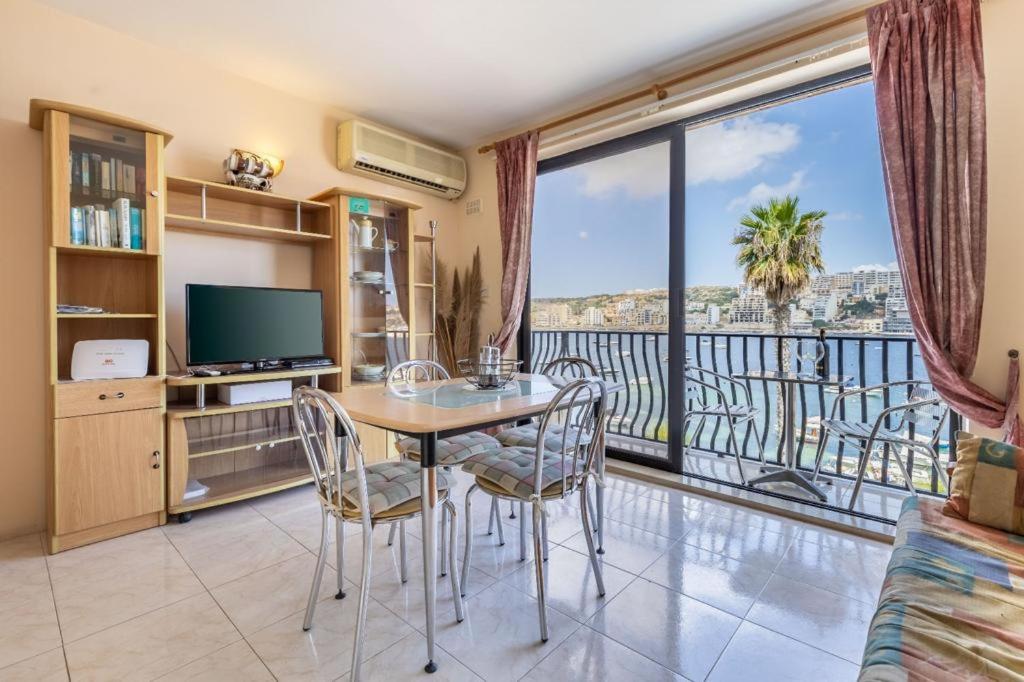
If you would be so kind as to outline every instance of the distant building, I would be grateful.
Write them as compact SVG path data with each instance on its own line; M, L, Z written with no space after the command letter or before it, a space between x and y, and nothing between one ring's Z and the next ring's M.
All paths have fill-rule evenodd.
M551 327L551 316L547 310L538 310L533 313L532 318L532 325L536 327Z
M901 334L913 334L913 328L904 291L901 283L895 284L890 283L888 296L885 305L885 317L883 323L883 329L884 333Z
M633 299L627 299L622 301L618 302L616 310L620 315L630 312L634 311L636 307L636 301Z
M712 325L716 325L720 323L721 313L721 307L715 304L708 304L706 312L706 323Z
M730 322L737 324L763 324L769 321L767 301L762 291L746 289L742 291L739 297L733 300L730 310Z
M815 321L831 322L835 320L838 314L839 306L837 293L833 292L827 296L818 297L815 301L811 309L811 318Z
M583 324L588 327L597 327L604 326L605 319L604 312L600 309L593 307L589 307L584 310L583 317Z

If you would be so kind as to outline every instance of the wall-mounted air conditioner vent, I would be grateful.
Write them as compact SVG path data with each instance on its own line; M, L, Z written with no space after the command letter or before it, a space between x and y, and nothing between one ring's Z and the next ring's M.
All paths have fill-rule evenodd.
M392 133L361 121L351 120L340 124L338 130L338 166L341 170L365 175L394 184L413 188L454 199L461 195L466 185L466 163L461 157Z

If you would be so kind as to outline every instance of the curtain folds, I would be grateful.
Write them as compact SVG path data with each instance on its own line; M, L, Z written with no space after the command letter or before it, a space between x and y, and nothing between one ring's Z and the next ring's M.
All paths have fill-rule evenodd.
M498 206L502 253L501 309L502 323L495 342L505 353L514 342L520 326L530 271L531 232L537 167L539 131L531 131L496 143L497 163Z
M979 0L890 0L867 11L868 32L885 181L892 228L910 315L928 374L938 393L961 414L989 428L1005 428L1008 440L1021 445L1021 425L1017 414L1018 370L1016 357L1011 357L1006 402L969 380L977 359L985 278L987 201L985 85Z

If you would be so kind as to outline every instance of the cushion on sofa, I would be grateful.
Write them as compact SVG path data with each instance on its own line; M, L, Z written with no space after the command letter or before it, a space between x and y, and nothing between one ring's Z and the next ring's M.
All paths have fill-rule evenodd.
M944 512L978 524L1019 534L1024 533L1024 450L1009 444L960 431L957 435L957 461L950 483L950 496L944 507Z

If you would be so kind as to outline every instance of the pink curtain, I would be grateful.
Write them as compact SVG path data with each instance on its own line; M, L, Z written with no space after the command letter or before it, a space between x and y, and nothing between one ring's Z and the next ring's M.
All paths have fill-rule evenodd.
M533 131L495 143L497 166L498 206L502 252L501 308L503 321L495 342L505 352L513 344L520 326L530 271L531 232L536 178L539 132Z
M1006 402L970 381L977 359L985 277L987 204L985 86L979 0L890 0L867 11L868 34L889 212L910 314L927 372L938 393L961 414L989 428L1004 428L1009 441L1021 444L1021 425L1017 414L1018 372L1016 354L1011 356Z

